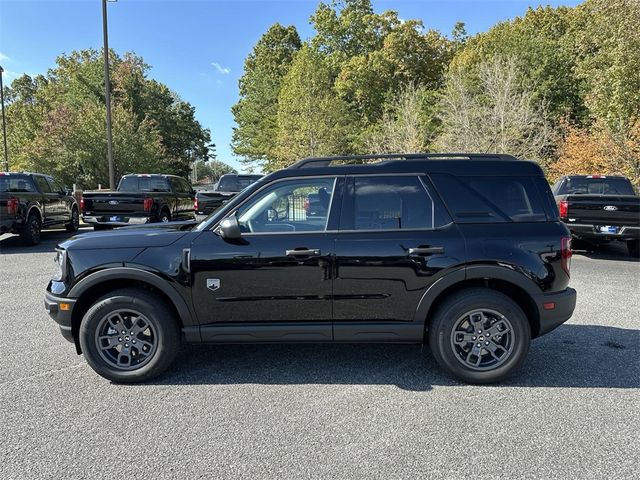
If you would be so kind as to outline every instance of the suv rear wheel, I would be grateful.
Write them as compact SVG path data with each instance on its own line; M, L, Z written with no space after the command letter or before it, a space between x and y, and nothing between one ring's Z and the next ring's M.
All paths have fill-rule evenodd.
M523 364L527 355L531 337L530 325L522 309L510 298L499 292L484 288L464 289L452 295L441 304L435 313L429 333L429 345L436 360L440 366L461 380L471 383L493 383L502 380Z
M129 383L145 381L157 376L166 370L173 361L179 349L181 339L180 330L171 308L157 295L139 289L123 289L109 293L98 300L85 315L80 326L79 337L81 348L89 365L100 375L115 382Z

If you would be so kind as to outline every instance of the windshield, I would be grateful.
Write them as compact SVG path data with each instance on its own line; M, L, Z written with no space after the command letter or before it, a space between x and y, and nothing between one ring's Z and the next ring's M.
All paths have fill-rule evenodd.
M168 192L170 191L167 179L163 177L148 177L128 176L122 178L117 191L126 192Z
M559 195L576 194L614 195L635 195L631 183L626 178L614 177L591 178L585 177L575 177L567 179L561 187L558 193Z

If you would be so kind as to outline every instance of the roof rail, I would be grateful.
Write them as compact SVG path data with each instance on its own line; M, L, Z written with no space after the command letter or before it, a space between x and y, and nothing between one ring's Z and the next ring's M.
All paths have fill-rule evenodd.
M393 154L376 154L335 156L323 157L310 157L302 159L286 168L293 169L316 167L325 167L329 166L334 162L338 162L342 161L348 164L356 164L363 163L367 160L376 160L383 161L402 160L458 159L475 160L516 160L516 158L510 155L504 154L468 153L411 153L409 154L399 153Z

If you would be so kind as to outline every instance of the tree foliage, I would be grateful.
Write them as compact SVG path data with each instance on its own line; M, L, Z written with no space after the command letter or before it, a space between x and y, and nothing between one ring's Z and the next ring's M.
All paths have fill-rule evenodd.
M277 131L278 99L282 82L289 69L294 56L301 46L300 38L294 26L285 27L276 23L262 36L245 62L244 73L240 81L240 100L231 108L237 125L233 132L232 147L235 154L245 158L246 165L256 161L261 164L274 157Z
M102 53L95 50L82 50L58 57L56 67L34 78L24 75L14 80L7 90L7 123L12 126L8 131L12 168L39 171L55 174L68 185L74 183L86 188L108 183L108 171L106 159L106 113ZM121 57L110 51L112 107L113 156L116 175L134 172L158 172L188 175L191 161L206 157L210 134L195 118L195 109L162 84L147 77L149 66L138 56L128 53Z
M276 147L274 158L265 165L266 170L271 170L284 167L303 157L339 154L348 149L351 124L346 105L333 91L330 72L330 66L322 54L308 45L304 45L297 55L288 73L284 79L278 102Z
M553 131L547 117L545 101L537 101L532 91L521 87L518 78L519 68L514 57L504 58L495 58L478 64L473 71L453 70L449 75L441 100L442 133L436 142L438 148L445 151L464 152L490 152L511 154L518 157L543 161L548 157L554 141Z

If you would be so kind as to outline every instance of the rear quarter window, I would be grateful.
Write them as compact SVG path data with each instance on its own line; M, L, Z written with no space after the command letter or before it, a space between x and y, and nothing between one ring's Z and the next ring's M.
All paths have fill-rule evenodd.
M534 177L496 176L455 177L447 174L432 174L431 178L436 188L442 197L454 220L459 223L493 223L516 222L540 222L547 221L547 215L545 211L545 204Z

